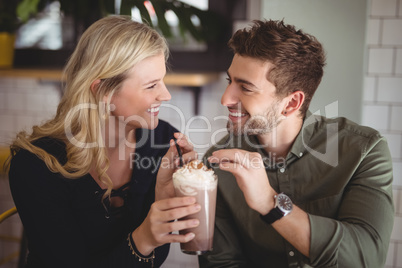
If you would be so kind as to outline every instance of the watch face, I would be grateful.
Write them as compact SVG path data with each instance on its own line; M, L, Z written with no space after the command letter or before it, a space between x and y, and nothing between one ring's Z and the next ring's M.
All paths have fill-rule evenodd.
M284 194L279 194L277 197L277 204L280 209L285 212L290 212L292 210L293 206L293 204L290 198Z

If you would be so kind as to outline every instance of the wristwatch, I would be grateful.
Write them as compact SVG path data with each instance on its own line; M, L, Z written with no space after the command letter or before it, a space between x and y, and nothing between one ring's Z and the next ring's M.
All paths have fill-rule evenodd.
M275 206L268 214L264 215L260 215L261 217L266 223L271 224L278 220L287 215L291 212L293 208L293 204L291 200L288 196L283 193L281 193L274 196L275 200Z

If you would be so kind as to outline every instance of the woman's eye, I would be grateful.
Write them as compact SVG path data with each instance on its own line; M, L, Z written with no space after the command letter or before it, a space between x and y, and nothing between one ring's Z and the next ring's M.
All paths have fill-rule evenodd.
M156 84L154 84L150 86L146 89L152 89L156 87Z
M226 79L228 82L228 84L232 84L230 83L232 82L230 78L226 78Z

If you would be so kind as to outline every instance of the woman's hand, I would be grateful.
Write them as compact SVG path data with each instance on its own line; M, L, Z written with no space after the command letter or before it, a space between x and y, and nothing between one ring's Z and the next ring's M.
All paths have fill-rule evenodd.
M200 205L195 203L196 199L193 197L177 197L158 201L152 204L151 208L145 220L132 234L136 246L142 255L146 256L150 254L155 248L167 243L171 243L175 242L184 243L189 241L194 238L194 233L187 233L186 235L172 234L172 232L195 227L199 225L199 221L196 219L182 220L174 221L177 219L196 213L201 209Z
M168 151L162 159L160 167L157 176L155 191L155 200L157 201L162 199L171 198L175 196L173 187L172 176L174 172L179 165L179 155L177 151L175 141L172 139L170 142L170 147ZM174 133L174 137L177 139L177 143L181 150L182 154L183 162L186 163L192 160L197 159L197 153L193 150L193 146L188 141L185 135L178 132L179 133Z

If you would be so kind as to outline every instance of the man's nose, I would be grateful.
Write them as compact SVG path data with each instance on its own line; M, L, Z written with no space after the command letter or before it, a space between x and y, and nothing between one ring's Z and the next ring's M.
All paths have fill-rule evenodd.
M232 106L238 103L239 101L235 87L232 85L228 85L225 91L222 96L221 100L221 104L228 107Z

